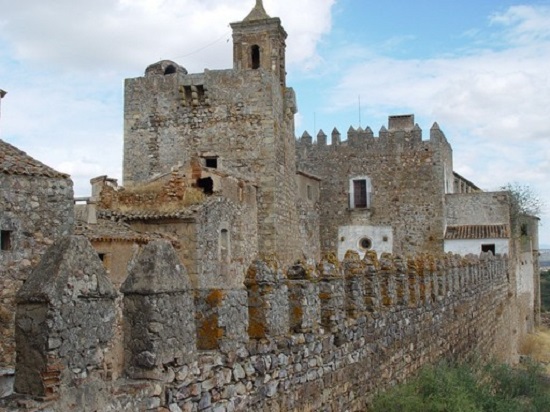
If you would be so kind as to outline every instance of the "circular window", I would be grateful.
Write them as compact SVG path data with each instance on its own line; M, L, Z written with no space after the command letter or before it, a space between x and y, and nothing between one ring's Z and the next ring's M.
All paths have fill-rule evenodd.
M371 249L372 245L372 241L370 238L366 237L362 238L361 238L359 242L359 246L363 249L367 249L365 250Z

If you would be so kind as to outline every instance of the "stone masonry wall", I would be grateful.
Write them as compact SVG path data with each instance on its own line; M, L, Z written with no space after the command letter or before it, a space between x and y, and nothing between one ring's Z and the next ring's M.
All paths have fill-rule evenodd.
M444 196L446 188L446 175L452 177L452 158L450 144L435 123L430 132L430 140L422 141L422 132L418 126L402 130L382 128L378 137L374 137L370 128L358 130L349 129L347 142L342 142L339 132L334 130L332 134L332 144L326 145L327 136L320 132L315 144L307 133L296 144L297 167L320 177L321 181L321 247L324 252L336 252L342 239L338 238L338 228L344 226L374 226L391 227L393 231L393 253L409 253L443 251L444 215ZM349 183L351 178L369 176L372 184L372 203L369 209L349 209Z
M510 205L509 194L506 192L476 192L474 193L448 194L445 196L446 208L446 221L447 225L476 225L509 224L511 218L510 213Z
M16 332L17 356L15 390L47 401L57 399L64 388L87 379L100 379L105 377L107 344L112 341L115 321L115 301L116 293L96 252L84 236L66 236L50 247L39 264L33 271L17 295Z
M128 187L157 175L169 172L172 166L189 163L193 156L217 156L220 170L231 171L258 183L258 221L260 250L275 251L284 262L291 263L297 257L299 248L297 235L298 219L295 203L296 185L295 181L294 132L295 97L292 89L282 88L277 78L270 71L259 70L240 70L206 71L201 74L183 74L179 72L167 75L148 73L143 77L125 80L125 95L124 185Z
M361 261L357 253L351 251L341 263L329 256L316 267L298 263L285 272L277 260L255 261L248 270L245 290L201 290L195 292L195 333L190 332L189 321L181 322L176 294L186 293L184 280L167 282L160 290L150 285L159 268L161 279L173 271L180 277L185 275L175 260L166 258L170 245L147 245L131 270L142 274L141 287L122 290L135 302L138 297L147 304L140 311L134 302L128 309L133 312L125 335L132 337L128 347L150 355L140 355L140 365L155 371L157 380L104 380L103 384L82 379L77 386L63 388L59 400L47 404L32 402L24 403L36 410L63 411L71 409L66 400L84 399L88 402L78 404L80 410L125 411L141 410L200 411L365 411L370 398L376 391L405 380L422 366L444 358L462 359L471 355L494 356L511 361L515 353L514 345L520 337L511 322L517 303L512 292L515 285L508 282L508 258L483 254L481 258L446 255L439 258L428 256L405 259L387 254L379 258L371 252ZM183 335L171 339L187 343L175 347L163 344L156 336L172 335L175 331ZM4 405L22 405L14 400L5 400ZM193 316L193 310L186 306L185 316ZM130 363L139 360L130 356Z
M15 361L14 326L15 296L30 272L38 263L45 250L58 239L71 231L74 222L73 211L73 190L72 181L68 178L55 178L49 177L5 174L0 173L0 230L11 231L11 250L0 250L0 337L0 368L5 367L13 368Z

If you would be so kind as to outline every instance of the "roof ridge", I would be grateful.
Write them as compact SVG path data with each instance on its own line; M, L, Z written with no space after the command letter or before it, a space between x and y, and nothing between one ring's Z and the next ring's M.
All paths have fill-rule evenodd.
M0 173L14 175L43 176L48 177L69 178L68 174L60 172L34 158L15 146L1 139L0 140Z

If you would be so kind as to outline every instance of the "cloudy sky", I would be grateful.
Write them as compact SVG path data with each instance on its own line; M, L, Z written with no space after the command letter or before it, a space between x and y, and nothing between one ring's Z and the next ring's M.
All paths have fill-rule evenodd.
M344 134L350 126L370 126L376 134L390 114L412 113L427 137L433 121L437 121L453 147L455 170L485 190L494 190L511 181L529 185L548 205L542 217L541 244L550 248L550 191L550 33L550 0L538 1L480 0L387 0L263 0L268 14L280 17L289 35L287 53L288 84L296 90L298 98L297 135L306 130L314 136L321 127L328 135L335 126ZM173 59L191 72L232 67L230 22L241 20L255 4L254 0L98 0L89 3L72 0L0 0L0 88L9 92L2 101L0 137L55 168L70 174L75 182L75 195L89 195L89 179L100 174L121 177L123 78L141 76L148 65L160 59Z

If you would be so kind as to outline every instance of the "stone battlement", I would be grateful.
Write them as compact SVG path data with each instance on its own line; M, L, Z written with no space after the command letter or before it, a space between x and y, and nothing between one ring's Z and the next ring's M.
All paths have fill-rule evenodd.
M508 263L507 256L422 256L406 258L384 254L378 259L374 251L361 260L356 252L348 252L341 263L330 255L315 266L299 263L284 269L276 259L258 260L249 265L243 289L192 289L188 275L169 242L157 241L147 244L135 259L117 297L91 246L82 238L74 237L53 246L43 263L30 275L27 286L18 295L16 391L44 400L51 411L67 410L69 402L88 393L91 410L154 410L161 405L174 410L202 410L210 407L219 410L363 410L374 391L405 379L425 364L441 358L463 358L470 354L509 356L511 340L498 338L507 334L509 304ZM116 348L123 346L124 362L116 358ZM80 320L67 314L67 307L73 307ZM51 287L43 279L60 279ZM101 336L90 335L89 330L102 330ZM55 319L54 328L45 319Z
M448 145L448 141L436 122L433 124L430 130L429 140L423 140L422 131L418 124L411 124L411 117L414 122L414 115L409 115L405 116L389 116L388 127L384 126L381 127L376 137L369 125L364 129L360 127L356 129L351 126L347 132L347 140L342 140L342 134L335 127L331 133L330 144L327 139L328 137L322 129L317 133L315 142L311 136L306 130L296 142L297 148L317 148L319 149L329 147L335 148L344 146L354 148L352 149L363 148L371 150L383 150L397 145L406 147L410 149L416 149L428 147L432 144L440 145L442 143Z

